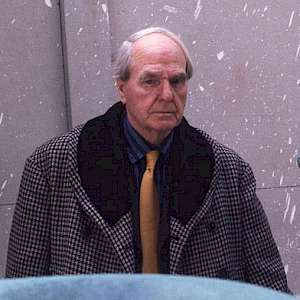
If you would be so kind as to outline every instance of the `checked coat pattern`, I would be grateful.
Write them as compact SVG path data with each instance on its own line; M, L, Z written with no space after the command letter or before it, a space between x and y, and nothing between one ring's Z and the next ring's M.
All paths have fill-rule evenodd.
M134 189L130 181L131 175L120 122L124 108L120 102L110 108L105 114L76 127L68 133L52 139L36 149L32 155L26 160L13 219L8 251L6 277L16 277L89 273L136 273L134 257L132 215L130 209L130 196ZM170 163L179 173L170 177L169 184L175 188L166 200L176 204L177 214L170 214L170 258L169 273L224 278L252 283L288 292L285 272L265 214L261 204L256 195L255 179L249 165L233 151L212 139L206 133L191 127L184 118L181 124L176 128L171 152L176 154ZM205 156L200 147L205 142L211 147L214 158L213 176L208 190L200 202L196 197L203 192L199 183L205 175L201 169L201 157ZM86 163L91 181L84 183L90 193L83 186L84 179L79 177L79 164ZM81 147L82 155L78 156L79 138L88 139L87 147ZM83 163L78 157L83 158Z

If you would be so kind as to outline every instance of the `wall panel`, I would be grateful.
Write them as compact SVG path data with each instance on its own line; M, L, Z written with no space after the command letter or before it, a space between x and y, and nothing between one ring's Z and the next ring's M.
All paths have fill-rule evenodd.
M6 256L7 238L7 231L9 230L11 214L7 207L13 206L16 200L22 172L26 157L30 155L36 147L54 136L61 134L67 130L65 103L64 77L62 59L61 31L59 6L57 1L15 1L5 0L1 2L0 35L0 163L0 258L0 273L3 273L3 264Z

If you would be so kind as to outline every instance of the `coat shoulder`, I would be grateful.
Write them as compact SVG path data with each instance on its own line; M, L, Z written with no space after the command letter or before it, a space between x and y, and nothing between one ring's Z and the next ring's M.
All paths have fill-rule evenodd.
M44 143L36 148L33 152L28 158L30 160L44 164L45 161L61 161L67 158L68 155L74 153L72 154L76 155L78 140L82 129L84 125L80 124L75 127L71 130L59 136L55 136L48 140Z
M223 163L230 163L230 162L234 164L247 164L243 158L234 150L218 141L205 132L200 129L195 128L197 132L201 139L205 139L207 143L211 146L212 149L214 154L215 160L220 161Z
M252 173L252 170L248 162L238 153L234 150L218 141L202 130L194 127L194 133L193 135L198 137L198 139L203 140L203 139L210 145L214 157L215 167L222 172L233 175L235 174L239 176L239 174L246 172L247 173ZM196 131L198 133L195 135Z

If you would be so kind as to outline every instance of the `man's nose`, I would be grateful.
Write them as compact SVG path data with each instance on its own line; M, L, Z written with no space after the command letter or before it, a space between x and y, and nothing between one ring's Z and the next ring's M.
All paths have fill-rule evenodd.
M162 100L172 100L173 98L173 89L169 81L169 80L166 79L162 81L161 91L161 95L160 96Z

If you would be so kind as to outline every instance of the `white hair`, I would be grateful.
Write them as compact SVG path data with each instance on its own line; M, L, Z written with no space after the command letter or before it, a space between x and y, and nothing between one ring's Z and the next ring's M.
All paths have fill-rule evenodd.
M128 80L130 76L129 68L131 61L133 45L136 41L147 35L155 33L160 33L165 35L174 41L182 50L186 59L186 71L187 79L191 79L193 72L193 68L191 60L189 53L187 49L181 40L175 34L168 30L164 28L160 27L151 27L144 29L130 35L127 40L124 41L118 51L115 59L113 63L113 79L120 79L124 81Z

